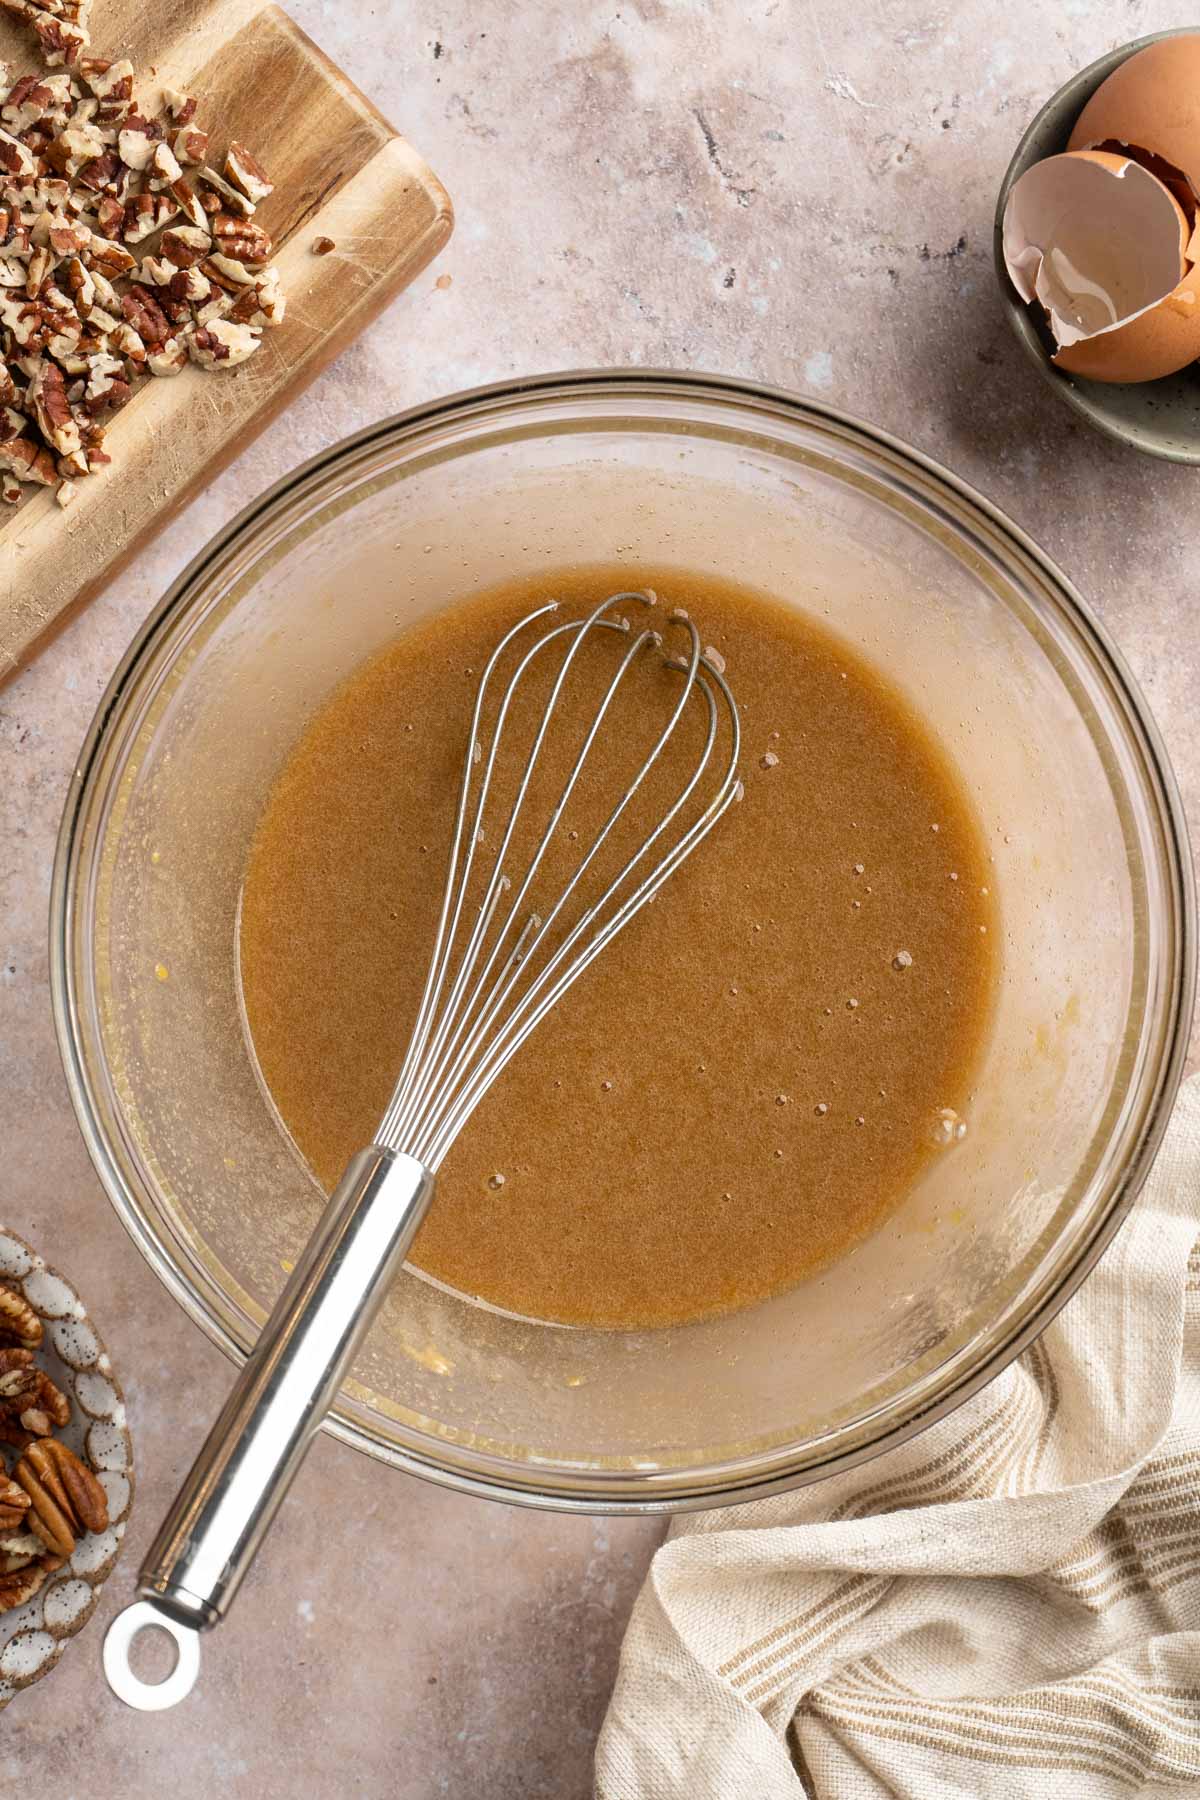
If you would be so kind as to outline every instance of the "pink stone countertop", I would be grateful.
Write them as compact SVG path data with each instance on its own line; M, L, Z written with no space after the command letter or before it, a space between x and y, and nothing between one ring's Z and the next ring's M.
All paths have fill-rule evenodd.
M311 1456L189 1703L166 1716L133 1715L108 1695L98 1668L101 1636L229 1378L229 1366L187 1321L131 1247L94 1178L67 1101L49 1018L45 921L54 836L67 777L92 710L127 639L183 563L255 493L324 445L392 410L477 382L545 369L625 363L719 369L801 389L874 421L942 459L1009 511L1070 573L1119 641L1163 728L1200 841L1200 471L1159 464L1105 442L1052 402L1012 339L994 293L989 241L994 193L1015 141L1037 106L1073 70L1114 44L1179 22L1165 0L1045 8L1034 0L866 0L854 7L772 0L540 0L410 0L404 5L295 0L298 20L426 154L456 200L458 229L442 259L0 697L0 1214L79 1282L127 1383L141 1485L125 1558L94 1621L45 1683L18 1697L0 1721L0 1787L98 1800L225 1795L586 1800L591 1756L629 1607L662 1529L658 1523L553 1518L447 1495L323 1440Z

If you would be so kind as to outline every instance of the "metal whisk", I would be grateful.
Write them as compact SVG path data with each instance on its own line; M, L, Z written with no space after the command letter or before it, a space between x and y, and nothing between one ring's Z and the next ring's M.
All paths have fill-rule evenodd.
M126 1703L147 1711L172 1706L190 1691L199 1670L198 1632L223 1618L426 1212L438 1167L468 1119L512 1057L572 984L686 860L740 795L738 710L718 656L703 650L694 622L676 610L658 631L621 615L656 605L649 591L616 593L582 619L550 623L531 639L529 627L557 613L556 601L535 611L504 635L482 671L473 710L432 957L407 1052L373 1143L351 1160L141 1568L138 1600L116 1618L105 1640L104 1663L110 1686ZM565 828L597 744L622 729L629 700L644 708L647 684L661 707L664 669L672 679L661 729L599 825L582 834ZM620 655L568 764L542 830L528 828L531 798L558 765L546 754L589 653L611 641ZM132 1639L148 1624L172 1634L180 1653L174 1673L158 1686L145 1684L129 1665ZM667 804L649 801L652 771L674 775L676 759L663 760L682 720L700 707L701 742ZM525 695L551 676L523 761L516 755L512 799L502 805L506 745L520 734ZM570 863L544 902L538 893L550 864ZM669 630L681 639L677 651L663 644ZM616 873L603 873L615 849Z

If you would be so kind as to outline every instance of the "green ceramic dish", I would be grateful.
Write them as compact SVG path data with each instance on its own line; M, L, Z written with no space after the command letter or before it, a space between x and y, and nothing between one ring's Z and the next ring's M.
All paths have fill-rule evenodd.
M1005 268L1002 244L1003 214L1012 185L1033 163L1065 149L1073 125L1092 94L1115 68L1141 49L1164 38L1192 34L1197 27L1152 34L1111 51L1075 75L1041 109L1021 139L1000 188L994 224L994 258L1004 307L1014 330L1028 356L1063 401L1106 435L1145 453L1183 463L1200 464L1200 362L1155 382L1126 385L1098 383L1067 375L1053 366L1032 309L1017 295Z

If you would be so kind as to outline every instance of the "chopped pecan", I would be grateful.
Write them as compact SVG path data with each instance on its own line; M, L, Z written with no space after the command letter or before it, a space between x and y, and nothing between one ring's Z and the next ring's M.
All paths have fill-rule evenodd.
M10 90L0 113L3 124L18 135L41 119L55 106L55 91L38 75L27 75L18 80Z
M254 283L255 273L235 258L221 253L217 253L205 259L200 265L202 272L209 280L229 293L236 293Z
M105 143L102 133L92 121L82 120L63 127L45 151L47 162L64 178L81 180L89 188L99 188L118 168L118 160Z
M115 149L105 146L96 129L90 126L65 130L54 142L47 153L52 165L69 177L76 179L85 188L94 192L116 191L121 181L122 165Z
M212 239L208 231L191 225L187 226L170 227L163 232L160 247L162 255L173 263L179 269L186 269L201 261L212 250Z
M37 172L34 159L26 145L6 131L0 128L0 170L7 174L20 177L33 175Z
M179 374L188 364L188 350L178 337L170 337L152 351L147 358L147 366L154 375L161 378L166 378Z
M84 248L92 235L86 227L69 222L63 215L51 218L48 230L49 247L57 259L76 254Z
M176 216L179 209L173 197L166 193L154 194L144 191L131 197L126 206L122 238L127 243L136 243L144 240Z
M138 272L139 281L152 287L167 287L178 270L175 264L166 256L147 256L142 259Z
M208 326L213 320L226 317L232 310L232 301L230 295L218 287L211 293L211 297L199 307L195 314L195 323L199 326Z
M162 343L169 334L169 325L157 300L144 285L136 282L122 298L121 304L125 318L138 334L144 344L151 347Z
M142 366L146 358L146 347L140 335L128 320L123 320L111 331L109 340L112 352L126 358L136 367Z
M80 74L99 103L96 115L104 124L118 124L125 120L132 108L134 71L132 63L126 59L114 62L85 58L80 61Z
M266 231L254 221L242 220L220 212L212 219L210 228L219 249L223 254L245 262L260 264L267 262L272 254L272 242Z
M183 92L164 85L162 89L162 101L173 121L180 126L185 126L193 119L198 108L198 102L196 98Z
M183 165L202 165L209 151L209 133L190 124L186 124L171 134L171 146L177 158Z
M156 147L165 134L160 122L150 120L137 113L131 113L125 119L118 133L118 149L121 160L128 168L140 173L148 169L153 159Z
M104 352L91 358L88 378L83 397L83 405L87 413L93 417L105 410L118 408L126 402L132 390L125 377L123 361Z
M182 177L182 169L170 146L163 140L154 145L153 152L146 169L147 183L150 190L156 192L168 187Z
M97 1478L61 1440L49 1439L30 1446L14 1468L13 1480L25 1490L31 1500L27 1523L52 1553L66 1557L73 1553L77 1539L86 1532L102 1532L108 1525L107 1497Z
M27 397L44 439L61 456L70 456L80 448L79 434L67 399L62 372L53 361L43 360L28 384Z
M330 237L322 235L314 239L311 246L313 254L319 256L327 255L336 249L336 241Z
M104 429L96 420L86 417L80 420L80 431L87 455L90 469L100 464L108 464L111 460L103 451Z
M22 1294L5 1283L0 1283L0 1344L11 1345L33 1351L41 1344L44 1333L41 1320Z
M96 218L101 233L110 238L121 229L124 221L124 206L121 200L111 195L101 195L95 207Z
M20 481L48 485L54 482L56 472L52 453L43 446L37 444L27 437L19 436L0 444L0 471L8 471Z
M235 301L229 315L234 321L273 328L283 324L286 310L286 297L283 291L278 270L273 264L258 273L251 285L243 289Z
M86 0L0 0L5 9L39 30L52 61L69 65L55 72L14 77L0 64L0 501L19 504L25 482L55 486L60 504L70 502L77 481L105 461L100 417L126 402L139 373L176 375L189 359L208 367L234 367L259 348L262 330L283 318L283 297L268 234L252 220L256 205L272 193L271 179L246 145L232 142L222 165L211 159L194 96L165 87L158 116L150 116L134 102L134 66L86 52ZM0 1395L0 1439L24 1445L35 1431L49 1430L58 1391L25 1370L6 1371L28 1393ZM163 237L139 265L131 248L161 232ZM0 1304L0 1347L6 1342Z
M54 265L54 257L47 246L39 246L31 253L26 273L26 291L30 299L37 298Z
M207 186L231 212L243 218L250 218L255 210L255 204L223 177L208 165L204 165L199 172L198 180Z
M69 21L43 17L30 20L41 44L47 64L52 67L65 65L69 67L77 63L82 52L88 47L90 40L86 29ZM11 4L11 0L6 0L6 4Z
M224 318L213 318L209 323L197 327L188 338L188 349L193 361L206 368L218 367L229 368L245 361L259 348L261 340L257 332L245 324L236 323Z
M77 491L76 483L73 479L65 478L59 484L56 490L55 498L60 509L65 509L75 498ZM83 459L83 468L77 472L83 474L88 473L86 459Z
M168 190L178 209L190 223L193 228L208 230L208 215L190 183L182 173L170 183Z
M171 301L184 307L201 305L211 296L212 286L200 265L176 271L168 285L168 295Z
M136 258L120 244L94 235L82 255L86 265L91 270L99 270L111 280L127 274L135 267Z
M58 272L58 279L69 295L79 316L86 321L97 302L97 291L95 275L87 269L78 254L65 258Z
M274 186L263 167L247 148L236 141L231 143L225 161L225 176L254 206L260 203L273 192Z

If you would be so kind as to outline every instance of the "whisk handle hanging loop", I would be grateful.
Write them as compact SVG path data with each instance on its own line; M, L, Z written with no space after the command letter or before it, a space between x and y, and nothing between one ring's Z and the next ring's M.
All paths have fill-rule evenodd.
M199 1669L195 1633L219 1622L228 1609L315 1434L331 1405L394 1275L398 1272L431 1199L435 1177L416 1159L375 1145L352 1159L291 1276L144 1561L139 1580L140 1601L117 1618L106 1641L105 1670L113 1690L133 1707L158 1709L183 1697ZM141 1682L130 1667L129 1648L136 1631L155 1622L171 1630L192 1678L167 1700L179 1672L159 1688Z

